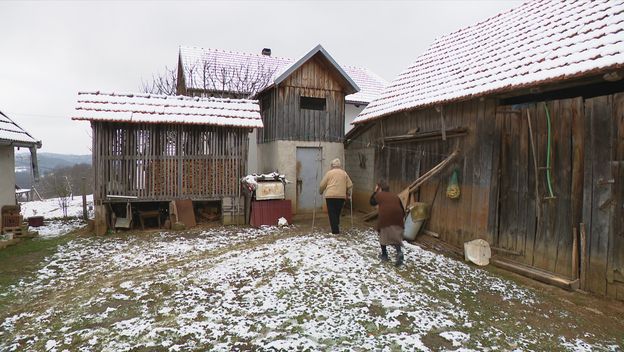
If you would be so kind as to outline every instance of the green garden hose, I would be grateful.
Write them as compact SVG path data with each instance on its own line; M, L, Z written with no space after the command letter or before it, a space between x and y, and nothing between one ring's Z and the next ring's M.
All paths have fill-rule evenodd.
M552 143L551 121L549 111L546 103L544 101L544 106L546 114L547 120L547 128L548 132L547 143L547 153L546 172L547 184L550 198L553 198L554 196L552 188L551 171L551 141Z

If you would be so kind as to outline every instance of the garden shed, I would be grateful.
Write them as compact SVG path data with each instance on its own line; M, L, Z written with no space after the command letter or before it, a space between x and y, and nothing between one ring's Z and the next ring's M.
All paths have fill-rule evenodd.
M400 191L455 150L460 150L459 157L442 172L421 187L414 198L432 205L427 230L458 251L466 241L479 238L489 241L499 265L520 273L569 288L578 288L624 300L624 43L624 3L608 1L529 1L516 8L439 38L386 88L355 120L356 127L346 135L347 170L354 180L357 204L363 210L376 178L389 179L393 191ZM458 177L461 194L456 200L447 197L446 190L454 171Z

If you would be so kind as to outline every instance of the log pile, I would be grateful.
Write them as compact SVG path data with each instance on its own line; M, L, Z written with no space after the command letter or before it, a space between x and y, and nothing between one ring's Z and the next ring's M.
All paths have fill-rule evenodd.
M229 159L213 160L201 159L199 160L185 160L182 162L181 195L209 195L236 194L238 183L238 170L240 169L239 160L235 159ZM154 178L153 189L154 194L158 196L165 196L171 193L177 193L179 179L178 170L178 163L167 160L157 160L151 162L151 166L148 170L147 175L148 180Z

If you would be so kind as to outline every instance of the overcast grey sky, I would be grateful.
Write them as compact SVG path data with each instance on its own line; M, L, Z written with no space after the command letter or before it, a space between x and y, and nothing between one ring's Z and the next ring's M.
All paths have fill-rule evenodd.
M414 61L435 38L519 5L521 1L465 1L191 1L187 2L147 1L65 1L0 1L0 109L44 143L41 151L77 154L90 153L89 123L70 121L78 91L93 90L124 92L138 92L142 81L163 70L164 66L175 67L179 45L188 45L246 52L259 52L264 47L270 47L274 56L298 58L319 43L339 62L368 68L389 81Z

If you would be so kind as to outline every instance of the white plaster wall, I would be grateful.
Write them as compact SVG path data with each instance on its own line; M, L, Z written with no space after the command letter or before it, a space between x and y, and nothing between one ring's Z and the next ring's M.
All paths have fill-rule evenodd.
M353 124L352 126L351 123L355 118L366 106L366 104L360 104L356 106L356 105L350 103L346 103L345 106L345 133L346 133L351 129L353 128Z
M15 177L14 146L0 146L0 207L7 205L15 205Z
M248 154L247 167L246 174L248 175L254 173L258 173L258 154L257 133L258 129L253 129L253 132L249 134L249 143Z
M279 174L284 174L291 183L286 185L285 198L291 200L293 213L296 213L297 206L296 187L296 147L319 147L319 142L291 141L276 141L270 143L258 144L258 159L260 172L266 173L278 170ZM340 143L321 142L320 145L322 149L322 169L319 175L319 183L324 174L330 169L330 162L335 158L340 158L344 166L344 145Z

